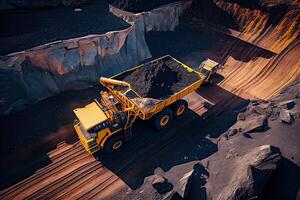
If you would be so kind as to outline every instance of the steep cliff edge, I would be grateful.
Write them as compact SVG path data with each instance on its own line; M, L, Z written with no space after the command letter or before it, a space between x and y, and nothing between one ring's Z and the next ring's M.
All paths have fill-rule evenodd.
M27 104L58 94L62 91L84 89L97 83L100 76L110 76L135 65L146 59L152 57L144 40L143 27L137 24L120 31L111 32L101 35L95 35L63 41L52 44L44 45L25 51L1 57L0 68L0 81L2 86L0 90L1 101L0 112L7 113L14 109L21 109Z
M6 114L14 110L18 110L23 109L26 105L69 90L77 90L96 85L100 76L109 76L127 69L138 64L151 56L150 52L144 38L144 26L142 20L137 19L134 23L130 24L128 28L104 33L105 34L94 35L59 41L41 45L27 50L0 57L0 82L1 86L0 93L0 114Z
M0 83L3 87L0 88L0 115L9 113L14 110L19 110L24 108L27 104L36 102L51 96L56 95L64 91L83 89L94 85L98 83L98 79L102 76L110 77L112 75L128 69L137 65L146 59L151 58L151 54L145 40L145 32L150 31L172 31L179 23L179 17L190 3L176 2L178 3L168 4L147 12L137 13L132 13L118 9L112 6L109 7L110 12L128 23L129 27L125 29L113 31L97 35L90 35L82 37L50 43L35 47L31 49L15 53L0 57Z
M208 56L213 58L224 65L224 67L221 73L225 78L219 85L233 92L246 98L256 98L267 99L278 93L282 88L296 79L300 74L300 44L299 40L300 28L300 5L295 1L289 1L285 2L277 1L258 1L250 2L234 0L210 0L206 1L197 1L193 2L191 11L187 18L192 19L190 23L194 26L223 33L238 39L233 41L217 38L216 46L210 51ZM258 54L264 55L260 57L255 56Z

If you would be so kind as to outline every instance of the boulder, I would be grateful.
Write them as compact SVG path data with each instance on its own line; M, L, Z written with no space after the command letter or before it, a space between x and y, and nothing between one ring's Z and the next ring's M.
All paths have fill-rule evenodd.
M239 113L237 116L237 120L242 121L244 121L246 118L245 113Z
M233 175L229 181L226 187L223 188L220 193L216 194L209 193L216 198L214 199L223 200L251 199L255 198L259 199L261 193L270 176L271 172L276 169L277 163L281 157L280 153L278 149L269 145L264 145L254 149L237 160L232 170L234 171ZM222 172L222 168L220 172Z
M278 119L280 111L280 110L281 109L276 106L271 106L267 107L265 111L266 117L267 117L271 120L273 121Z
M279 101L278 106L285 109L289 109L288 110L293 108L295 104L294 100L288 100L280 102Z
M181 194L181 196L185 199L197 199L202 200L207 199L206 194L206 190L205 185L207 182L207 181L209 174L205 167L198 163L196 165L195 163L192 173L188 173L191 175L187 178L186 176L185 181L185 187L184 194Z
M236 122L233 126L229 128L225 136L228 138L229 137L234 135L238 133L244 134L254 132L258 132L267 130L268 126L268 120L266 116L265 115L261 115L253 114L246 117L245 120L240 120Z
M279 116L281 121L284 123L291 124L293 119L292 118L292 117L289 110L285 109L282 109L280 112L280 116Z
M259 115L264 115L265 113L265 107L263 106L258 105L253 108L254 113L261 114Z

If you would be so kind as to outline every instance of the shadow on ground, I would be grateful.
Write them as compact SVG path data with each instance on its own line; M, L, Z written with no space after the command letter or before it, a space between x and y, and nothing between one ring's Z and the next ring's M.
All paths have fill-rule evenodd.
M209 137L216 138L233 124L235 123L237 114L233 109L249 101L247 101L215 85L209 89L203 88L203 92L216 91L232 101L236 106L226 107L216 104L212 109L219 114L217 116L206 113L202 116L191 110L182 119L174 120L168 129L163 131L157 132L152 129L151 125L151 121L147 121L145 127L145 122L139 121L133 129L134 139L128 142L123 150L112 155L98 154L103 165L114 173L120 178L132 189L137 189L143 184L144 178L153 174L155 169L159 167L165 172L177 165L203 159L218 151L217 145Z
M220 63L223 63L228 57L232 57L236 60L246 62L256 59L260 57L266 58L270 58L275 55L275 53L259 47L229 35L208 29L198 28L194 28L181 23L174 32L149 32L146 36L146 41L154 58L160 57L164 55L169 54L179 59L183 62L194 68L198 67L201 62L207 58L207 57Z
M270 200L279 199L297 199L297 193L300 187L300 167L286 158L282 158L279 162L277 168L272 174L266 185L265 190L264 188L262 199ZM282 192L273 192L276 191L285 191L284 193ZM284 184L281 183L284 182Z

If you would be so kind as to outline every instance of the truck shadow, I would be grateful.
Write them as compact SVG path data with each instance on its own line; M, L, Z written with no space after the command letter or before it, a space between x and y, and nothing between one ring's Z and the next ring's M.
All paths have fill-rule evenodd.
M222 97L226 103L228 99L234 102L234 106L228 106L222 102L218 103L212 107L203 115L194 110L188 110L187 114L181 119L173 121L169 128L164 131L157 132L152 129L150 122L138 121L133 128L133 132L135 136L132 140L126 143L125 147L121 151L111 155L102 155L100 162L126 183L130 188L135 189L139 188L143 183L145 177L152 175L157 167L166 172L175 166L193 161L199 161L209 156L218 151L216 141L212 138L217 138L235 122L237 113L234 110L235 107L247 101L223 89L216 85L201 87L194 95L200 94L211 101L216 101ZM6 162L1 164L1 189L6 188L32 175L38 170L48 166L53 162L49 159L48 154L51 150L56 149L56 145L64 141L68 143L75 143L77 137L72 126L72 121L74 118L72 111L73 107L82 106L91 101L96 96L98 91L94 89L90 89L78 96L76 92L51 98L34 105L23 112L18 113L5 118L1 122L4 133L1 137L1 153L2 157ZM58 106L56 102L60 102Z
M194 161L199 161L208 157L218 151L218 147L214 138L217 138L231 126L236 120L237 113L234 109L246 103L248 101L237 96L215 85L208 89L206 88L201 89L207 92L214 90L231 100L235 105L231 107L227 107L217 104L211 108L213 111L209 111L201 116L196 112L188 109L188 113L181 119L174 120L166 130L157 132L150 128L151 121L148 122L138 121L133 129L134 139L126 143L125 147L120 151L110 155L99 154L101 162L104 166L110 170L126 183L130 188L134 190L138 188L143 184L145 177L153 175L155 169L160 168L165 172L178 165ZM217 116L212 115L213 112L219 113Z

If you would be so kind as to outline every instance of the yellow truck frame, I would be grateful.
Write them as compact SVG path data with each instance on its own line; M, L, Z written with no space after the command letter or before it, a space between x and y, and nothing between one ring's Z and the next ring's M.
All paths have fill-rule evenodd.
M78 119L74 126L81 142L87 151L91 154L93 154L100 150L104 150L109 153L113 152L120 148L125 141L132 137L131 128L137 117L143 120L154 118L154 123L156 123L156 128L159 129L166 127L172 119L172 114L175 117L180 117L187 108L187 103L181 99L199 88L201 84L207 80L205 75L192 69L169 55L167 55L152 61L156 61L164 58L168 56L186 69L188 73L195 73L199 75L199 80L198 80L180 91L174 94L168 98L157 103L149 109L143 109L134 101L126 96L125 92L115 88L121 87L126 88L126 91L131 91L139 98L144 99L134 91L129 83L123 81L115 80L114 78L126 72L129 72L145 65L143 64L109 78L100 77L100 83L108 90L100 93L101 99L97 100L83 108L74 109L74 112ZM93 128L100 126L100 128L94 130ZM122 126L118 127L118 126L122 121ZM115 118L116 114L120 115L116 118ZM105 123L109 124L111 125L105 125ZM173 111L169 108L172 107ZM119 119L124 119L123 121Z

